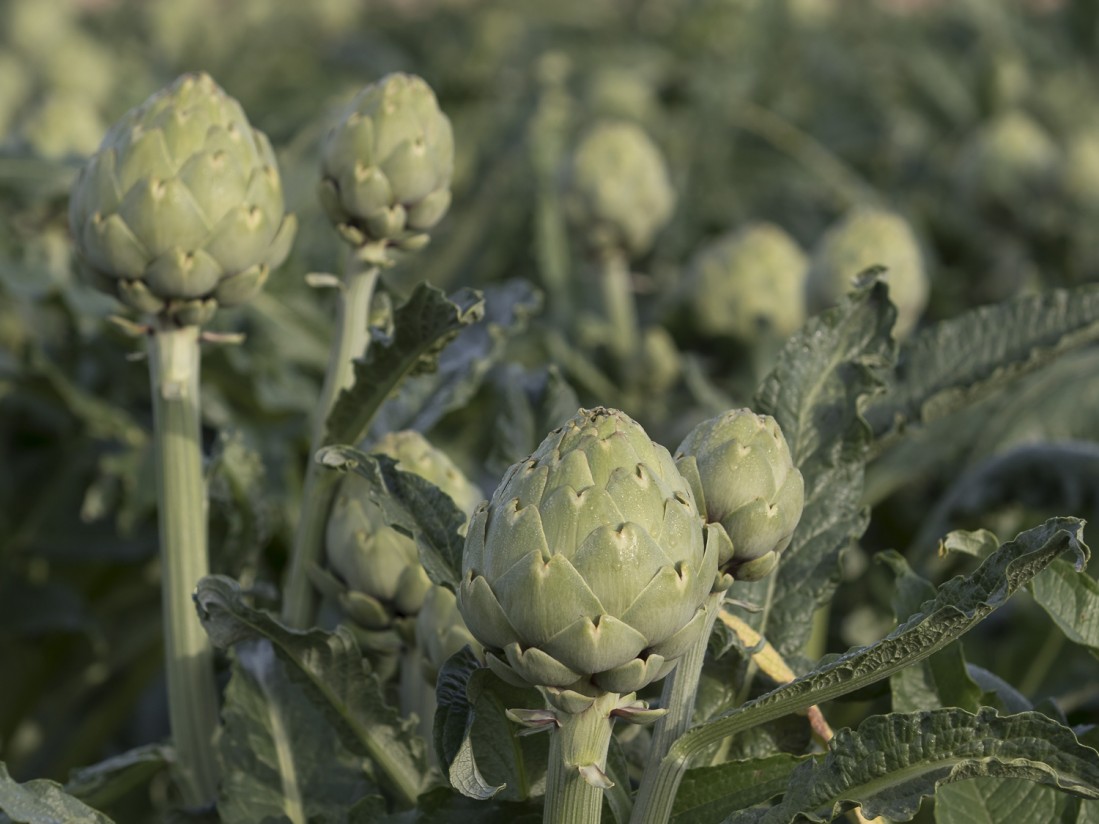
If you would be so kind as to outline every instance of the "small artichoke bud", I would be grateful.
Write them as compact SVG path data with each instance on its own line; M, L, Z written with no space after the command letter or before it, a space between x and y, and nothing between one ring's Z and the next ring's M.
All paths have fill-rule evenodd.
M757 414L748 409L736 409L700 423L687 435L676 452L677 465L691 483L706 522L721 524L728 536L732 554L719 559L721 571L732 574L736 580L758 580L774 570L781 552L790 544L804 507L804 482L800 471L794 466L788 446L777 422L770 416Z
M1099 131L1083 131L1070 137L1066 149L1066 157L1060 173L1061 188L1071 203L1080 208L1092 211L1099 211Z
M489 666L506 680L587 696L630 693L666 675L697 638L705 619L704 605L717 580L717 549L711 545L690 488L665 448L651 441L640 425L618 410L583 410L548 435L533 455L509 468L491 500L479 505L470 522L463 557L463 577L457 593L458 607L473 635L484 645Z
M1055 141L1033 118L1019 110L1012 110L993 119L976 132L971 143L962 154L963 167L960 178L971 197L1018 210L1027 208L1023 205L1055 183L1061 153Z
M565 204L568 217L596 252L609 249L623 250L632 255L641 255L651 247L657 234L670 219L675 203L675 196L664 160L658 148L638 125L622 121L606 121L598 124L585 135L572 156L565 179Z
M880 265L886 267L884 279L888 286L890 298L897 308L897 318L893 332L898 339L904 338L914 330L928 302L930 285L918 242L909 224L897 214L879 209L859 209L851 213L825 233L814 252L807 284L807 291L810 311L818 312L832 305L853 288L857 275L869 268Z
M455 145L450 121L440 109L433 91L422 78L396 72L363 89L350 103L339 122L326 136L321 153L321 179L318 191L322 207L341 235L355 247L374 249L374 262L385 263L385 251L389 246L408 251L420 248L428 241L427 232L439 222L450 207Z
M416 619L416 636L423 654L422 664L424 679L434 686L440 670L448 659L468 644L477 654L481 652L481 647L466 626L458 610L455 594L443 586L432 586L425 596L422 607Z
M122 117L107 134L99 148L82 169L74 185L69 206L69 220L79 260L90 281L138 312L160 315L178 326L207 322L218 306L233 305L251 298L288 253L297 223L286 212L277 164L266 135L252 128L239 104L205 74L187 74Z
M760 222L751 224L717 239L697 252L689 264L685 285L692 319L705 335L735 338L750 343L764 332L784 339L801 327L805 319L805 286L809 268L808 258L794 239L775 224Z
M351 472L342 479L326 529L326 550L329 565L347 585L348 591L339 601L353 619L368 630L385 630L416 615L432 585L420 562L416 541L387 524L383 510L369 498L369 482ZM443 453L434 447L416 431L388 433L371 448L372 452L386 455L396 460L398 469L414 473L436 485L467 515L484 496Z

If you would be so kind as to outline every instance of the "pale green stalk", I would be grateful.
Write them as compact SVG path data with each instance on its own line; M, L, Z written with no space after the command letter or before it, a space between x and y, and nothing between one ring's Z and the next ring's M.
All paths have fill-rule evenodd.
M321 559L328 514L335 496L338 474L324 471L313 459L319 449L326 444L328 417L340 393L353 383L353 361L364 356L369 344L369 311L380 268L359 250L349 253L339 297L336 322L336 338L330 351L329 361L313 424L310 450L303 491L303 504L296 532L293 553L283 603L282 618L290 627L303 628L311 625L314 617L315 597L307 570Z
M619 706L620 695L613 693L607 693L598 697L588 709L580 713L558 712L558 728L552 730L548 764L546 793L543 815L543 824L598 824L602 811L604 790L591 782L583 773L597 766L599 777L605 774L607 756L613 728L610 712Z
M424 679L422 662L424 657L418 643L406 647L401 656L399 679L399 698L401 715L407 718L416 715L418 719L417 730L428 744L428 753L434 755L434 748L430 746L436 702L435 688Z
M654 729L648 758L630 819L631 824L646 820L646 812L653 804L652 794L657 787L656 779L661 762L676 740L689 728L693 714L696 695L709 640L726 593L722 591L711 594L705 608L706 614L703 629L698 638L665 681L660 706L668 711L658 720Z
M602 252L600 278L602 289L604 311L611 328L611 349L624 373L630 372L630 365L636 363L640 349L639 330L635 299L627 259L621 250L612 249Z
M205 807L217 800L218 774L214 743L218 725L218 704L212 647L194 609L192 594L199 580L209 574L207 523L207 506L202 463L199 400L200 351L198 327L157 328L147 337L154 419L154 443L157 485L165 655L170 725L176 753L174 772L186 807Z

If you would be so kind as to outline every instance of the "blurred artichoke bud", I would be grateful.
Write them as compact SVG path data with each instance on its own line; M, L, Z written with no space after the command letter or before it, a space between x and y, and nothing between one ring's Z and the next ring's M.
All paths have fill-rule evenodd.
M0 145L3 145L20 109L31 94L32 80L22 60L10 50L0 49Z
M386 247L393 246L406 251L419 248L428 242L427 232L443 218L451 202L450 186L454 165L454 143L450 121L440 109L432 89L419 77L396 72L365 88L350 103L338 125L329 132L321 151L322 178L318 188L321 205L342 236L355 247L376 247L375 261L383 264Z
M666 675L695 640L704 623L704 604L716 581L718 549L711 544L690 489L665 448L651 441L641 426L620 411L600 408L580 411L563 426L551 432L531 456L509 468L491 500L480 505L470 521L463 558L463 577L457 593L458 607L474 637L484 645L489 666L511 683L566 689L584 694L630 693Z
M656 235L670 219L676 200L664 160L658 148L640 127L630 122L606 121L598 124L587 133L575 150L565 177L565 205L569 219L595 250L621 249L632 255L641 255L651 247Z
M458 610L455 594L443 586L432 586L425 596L422 607L416 619L416 636L423 654L422 666L425 680L432 685L436 683L439 672L447 659L467 645L480 654L481 647L466 626Z
M682 371L682 359L671 335L662 326L650 326L645 328L643 336L641 358L645 385L648 390L659 395L670 389L678 379Z
M801 473L793 464L788 446L776 421L770 416L757 414L748 409L736 409L700 423L687 435L676 452L677 465L691 484L706 522L722 524L731 542L731 555L719 558L720 569L738 580L758 580L773 571L781 553L790 543L804 506L804 483Z
M964 164L961 179L971 196L1014 208L1020 211L1027 209L1031 198L1055 182L1060 152L1053 138L1030 116L1020 110L1012 110L993 119L978 130L969 146L962 154Z
M80 261L93 283L139 312L160 315L180 326L208 322L218 306L231 306L249 300L288 254L297 222L286 212L277 164L267 137L251 127L240 105L205 74L187 74L122 117L108 132L97 153L88 160L73 186L68 217Z
M689 265L685 284L692 320L707 335L732 337L747 342L753 342L762 331L784 339L801 327L805 319L805 286L809 268L808 258L794 239L775 224L760 222L750 224L735 232L722 236L697 252Z
M854 287L856 277L866 269L878 265L886 267L884 279L888 286L890 299L897 307L897 320L893 331L896 338L904 338L914 330L928 302L930 286L918 242L909 224L897 214L884 210L867 208L853 211L824 234L814 252L807 284L807 291L810 311L818 312L832 305Z
M1065 160L1061 170L1060 177L1062 190L1072 203L1080 208L1091 210L1099 210L1099 132L1090 130L1075 134L1068 141Z
M49 96L28 114L21 127L21 137L38 156L59 159L73 155L84 157L95 152L105 127L95 106L81 95L71 93L55 94Z
M329 565L343 580L349 589L340 602L352 619L368 630L383 630L418 614L431 583L421 564L415 541L387 524L383 510L369 498L370 483L353 472L342 478L327 526L326 547ZM463 512L469 514L482 498L481 491L471 484L445 454L431 445L416 431L388 433L371 448L371 452L384 454L396 460L399 469L417 474L434 484L450 497Z
M599 116L646 122L654 116L658 105L652 77L646 77L653 72L643 72L634 67L611 65L596 71L588 82L585 95L587 108Z

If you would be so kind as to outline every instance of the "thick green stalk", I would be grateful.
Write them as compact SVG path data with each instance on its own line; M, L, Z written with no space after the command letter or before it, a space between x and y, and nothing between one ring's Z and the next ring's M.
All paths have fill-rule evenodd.
M417 729L428 745L429 756L434 754L434 748L430 746L436 702L435 688L424 678L422 662L423 657L419 644L406 646L401 656L399 679L399 698L401 715L407 718L414 714L418 717Z
M596 698L593 704L581 713L558 712L559 728L552 730L547 775L547 787L542 824L598 824L601 818L604 790L593 782L605 774L606 762L613 726L610 712L618 707L621 698L618 694L606 693Z
M351 252L348 257L338 303L336 338L331 349L328 365L312 428L311 444L303 491L303 504L295 536L294 547L282 610L282 618L290 627L303 628L312 624L315 605L314 592L307 573L309 565L320 562L328 514L335 496L337 475L324 471L312 458L326 442L326 427L328 416L340 393L353 383L353 361L364 356L369 344L369 311L379 272L377 265L364 259L362 254Z
M706 616L703 629L698 638L665 681L660 706L668 711L658 720L654 729L649 754L631 816L631 824L646 820L647 810L656 803L665 807L664 801L654 802L653 795L658 788L656 780L661 762L676 740L689 728L694 709L696 695L709 640L725 594L725 590L711 594L706 606Z
M197 327L155 329L147 340L154 416L154 443L157 484L165 655L170 723L176 754L175 775L186 806L203 807L216 801L218 778L214 741L218 726L218 705L212 647L195 611L191 596L199 580L209 574L206 499L202 464L199 401L200 358Z
M640 335L634 294L627 259L621 250L611 249L602 254L600 273L604 310L611 329L611 348L626 379L625 383L629 385L631 366L636 363L640 349Z

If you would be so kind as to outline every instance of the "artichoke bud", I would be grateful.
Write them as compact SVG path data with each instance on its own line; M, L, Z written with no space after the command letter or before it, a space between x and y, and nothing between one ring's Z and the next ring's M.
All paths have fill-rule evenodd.
M1035 120L1020 110L1011 110L991 120L979 129L962 155L963 168L960 177L969 194L977 199L1018 210L1026 208L1032 198L1055 185L1062 154L1054 138Z
M206 74L188 74L126 114L110 129L98 150L82 168L71 193L69 220L82 270L92 272L89 279L138 312L160 315L176 325L206 324L220 305L231 305L250 298L288 254L297 223L286 211L276 160L266 136L251 127L241 107Z
M811 311L816 312L829 307L854 288L857 276L867 269L878 265L886 267L884 279L888 287L890 299L897 308L897 317L893 332L898 339L904 338L914 330L928 302L930 283L917 239L911 227L901 216L885 210L865 208L853 211L824 234L814 252L807 284L807 292Z
M423 654L422 663L424 677L432 686L436 683L438 674L447 659L468 645L477 653L481 654L481 647L466 626L458 610L455 593L443 586L432 586L426 594L416 620L416 636Z
M787 443L776 421L771 416L754 414L750 409L736 409L700 423L686 436L676 452L677 464L689 483L699 491L704 518L711 526L719 524L725 534L710 535L720 556L721 568L738 580L757 580L773 571L780 554L790 543L804 506L804 483L800 471L794 466Z
M370 497L370 482L356 474L350 472L341 481L326 530L326 550L329 567L344 581L347 590L337 598L348 617L367 630L380 631L395 627L408 639L414 630L414 618L421 609L432 585L420 562L418 549L414 538L388 525L384 512ZM386 455L396 460L398 469L414 473L429 481L446 493L463 512L469 513L482 497L480 490L469 481L444 453L434 447L416 431L388 433L371 448L372 452Z
M395 72L362 90L350 103L338 124L328 133L322 147L319 197L324 210L342 236L376 264L387 264L386 249L392 246L406 251L422 247L428 240L427 232L441 220L450 205L450 188L454 163L454 143L450 121L440 109L432 89L419 77Z
M626 121L604 121L596 125L584 136L575 150L566 170L564 200L567 216L594 251L621 250L635 256L643 254L650 249L658 232L666 225L672 215L676 198L665 162L658 148L639 126Z
M666 675L697 637L705 617L704 605L717 574L716 550L704 539L703 523L689 487L666 449L651 441L640 425L618 410L582 410L548 436L531 456L509 468L492 498L478 507L469 524L463 558L463 577L457 593L458 607L473 635L485 646L487 665L509 682L582 696L632 692Z
M784 339L801 327L806 317L805 285L809 270L808 258L794 239L777 225L759 221L718 238L698 251L691 260L684 283L686 293L684 302L690 307L692 320L705 335L733 338L751 343L763 332Z

